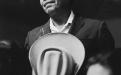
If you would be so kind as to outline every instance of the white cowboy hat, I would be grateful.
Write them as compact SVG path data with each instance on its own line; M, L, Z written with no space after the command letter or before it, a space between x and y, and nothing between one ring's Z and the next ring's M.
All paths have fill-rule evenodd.
M30 50L29 54L29 58L31 65L32 68L34 73L33 75L71 75L71 72L74 71L73 75L75 75L80 68L84 60L85 56L85 50L83 45L81 41L74 36L70 34L62 33L49 33L51 34L47 34L41 37L37 40L34 43L31 47Z

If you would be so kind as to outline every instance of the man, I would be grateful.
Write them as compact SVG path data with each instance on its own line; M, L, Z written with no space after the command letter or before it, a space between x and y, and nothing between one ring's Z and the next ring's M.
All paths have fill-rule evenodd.
M110 48L114 48L114 41L111 34L108 29L106 25L103 21L95 20L87 18L82 18L84 17L77 16L73 13L72 6L73 0L40 0L40 3L45 12L50 16L50 18L48 22L44 25L42 25L36 28L29 32L27 37L26 40L26 46L28 50L34 42L40 37L46 34L51 33L61 32L64 33L69 33L75 36L80 39L83 43L85 47L87 56L91 56L103 50L103 49L110 50Z
M26 37L26 42L25 44L28 50L29 50L33 43L40 37L46 34L51 33L59 33L57 32L65 33L69 33L75 36L79 39L81 40L84 45L86 52L86 59L91 56L96 54L103 50L110 50L110 48L114 48L114 41L112 37L112 36L107 28L106 24L102 21L95 20L81 17L74 14L72 8L72 4L74 0L40 0L40 3L45 12L50 16L50 18L48 22L44 25L42 25L36 28L29 32L27 38Z

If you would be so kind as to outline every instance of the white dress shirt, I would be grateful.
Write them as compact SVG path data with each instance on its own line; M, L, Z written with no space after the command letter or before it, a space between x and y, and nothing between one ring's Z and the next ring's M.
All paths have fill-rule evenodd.
M51 33L58 33L56 32L68 33L71 27L74 17L74 14L71 10L71 13L65 25L62 25L64 26L60 29L57 28L54 24L52 18L50 18L50 25Z

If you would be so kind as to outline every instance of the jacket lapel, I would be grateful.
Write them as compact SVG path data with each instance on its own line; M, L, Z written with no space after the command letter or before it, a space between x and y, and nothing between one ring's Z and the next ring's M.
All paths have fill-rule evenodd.
M43 30L43 35L46 34L51 33L50 26L50 20L44 25Z
M81 17L75 16L74 20L73 20L71 29L70 29L69 33L77 37L77 36L80 31L80 30L84 25L83 18Z

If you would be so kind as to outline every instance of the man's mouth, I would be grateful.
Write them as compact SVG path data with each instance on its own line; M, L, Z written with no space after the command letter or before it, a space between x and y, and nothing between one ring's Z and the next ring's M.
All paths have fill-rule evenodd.
M49 1L44 3L44 7L45 7L49 4L55 3L55 1Z

